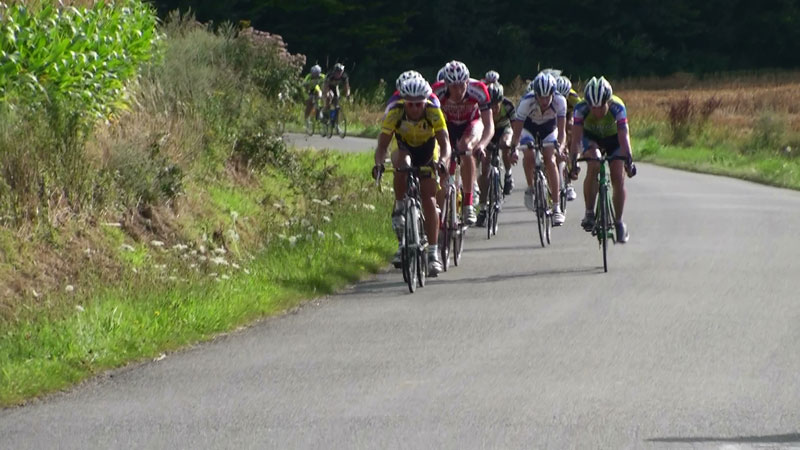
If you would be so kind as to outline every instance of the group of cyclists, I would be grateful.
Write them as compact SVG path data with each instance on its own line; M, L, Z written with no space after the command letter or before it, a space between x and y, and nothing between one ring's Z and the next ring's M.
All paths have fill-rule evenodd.
M397 147L389 156L394 167L402 167L408 160L413 166L434 168L421 176L420 190L429 255L428 276L435 276L443 270L438 244L441 204L440 183L449 181L455 170L459 170L463 182L462 215L464 224L483 226L486 215L487 170L489 163L487 148L494 145L501 153L505 172L503 194L510 195L514 188L512 167L518 163L518 148L523 150L522 166L527 184L524 194L526 208L534 210L533 189L535 165L534 143L539 143L553 205L552 222L554 226L561 226L566 219L559 202L561 177L567 178L566 198L573 201L577 195L569 182L578 179L580 168L577 163L578 157L600 158L602 153L623 158L610 161L610 167L617 242L626 243L629 236L623 217L625 198L625 174L632 175L632 152L625 105L604 77L594 77L586 82L582 97L573 89L570 80L555 70L545 70L535 76L517 105L505 97L499 74L490 69L481 80L473 79L465 63L453 60L440 69L434 83L429 83L419 72L411 70L402 73L396 80L396 90L387 103L375 154L373 177L378 178L394 136ZM589 232L594 226L599 162L589 161L583 187L585 211L581 226ZM306 79L319 80L323 88L309 90L309 102L318 93L326 98L326 110L329 104L327 92L331 90L329 79L334 76L344 84L349 96L349 87L343 66L338 63L326 77L315 65ZM392 227L400 240L405 225L401 207L406 187L406 172L395 172L393 181L395 200L392 216ZM401 257L399 248L392 263L399 267ZM480 205L477 215L474 205Z
M303 81L303 90L307 93L304 120L307 123L310 119L310 115L313 109L316 109L320 120L324 120L328 117L328 113L332 101L338 100L340 93L339 87L343 86L345 98L350 98L351 94L348 75L345 71L345 66L337 62L327 74L323 74L321 66L317 64L311 67L309 74L306 75ZM324 98L324 110L319 109L319 104Z

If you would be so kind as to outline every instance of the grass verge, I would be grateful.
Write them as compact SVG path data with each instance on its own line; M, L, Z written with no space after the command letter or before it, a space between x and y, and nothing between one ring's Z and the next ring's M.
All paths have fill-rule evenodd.
M390 190L379 193L372 187L368 172L372 156L368 154L340 155L337 166L338 173L358 180L348 201L332 202L328 211L317 223L302 222L273 237L245 268L228 263L218 265L215 273L196 273L180 277L126 276L119 284L93 288L73 310L56 312L43 305L23 318L0 324L0 406L11 406L42 394L67 387L102 371L132 362L155 357L163 352L213 338L217 334L286 310L309 298L328 294L384 266L395 245L385 214L391 205Z
M636 159L660 165L689 171L707 173L738 178L774 186L796 189L800 189L800 159L765 151L755 151L750 154L746 154L721 146L710 148L701 145L687 146L689 147L662 145L654 136L638 142Z

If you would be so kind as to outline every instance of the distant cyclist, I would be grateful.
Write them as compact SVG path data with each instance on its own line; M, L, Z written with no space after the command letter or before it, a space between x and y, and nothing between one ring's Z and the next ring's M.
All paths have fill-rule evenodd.
M498 81L487 85L487 89L490 95L495 132L491 140L491 144L496 146L501 151L505 173L503 195L509 195L513 188L512 164L511 153L511 141L513 133L510 121L515 117L515 107L512 101L504 96L504 88ZM483 227L486 219L486 197L488 189L489 154L483 159L481 174L479 178L481 209L477 217L477 226Z
M461 171L464 193L462 211L466 224L474 225L477 219L473 206L473 185L476 181L476 157L480 160L486 147L494 134L494 127L490 102L490 97L485 84L470 77L469 70L463 62L453 60L444 67L444 81L434 84L433 89L441 102L441 107L446 120L451 146L456 151L460 153L468 152L473 156L461 158Z
M493 70L488 70L490 71L487 71L484 77L481 81L488 86L493 83L499 83L499 80L500 76L498 72Z
M584 100L575 106L571 156L576 159L579 154L586 156L599 158L602 152L609 156L622 156L625 160L614 160L609 162L614 204L616 240L621 243L627 242L629 235L627 227L623 221L623 214L626 197L625 182L625 172L630 176L635 175L626 108L622 100L614 95L610 83L603 77L594 77L587 82L584 91ZM581 224L588 232L593 228L595 220L595 203L598 190L597 176L600 166L598 162L587 162L587 174L584 181L584 196L586 212ZM573 164L573 176L576 177L579 169Z
M323 85L323 95L325 99L325 117L328 117L327 112L329 111L331 102L334 99L338 100L340 95L339 87L343 85L345 97L349 98L351 93L350 90L349 79L345 69L344 65L340 63L336 63L331 71L326 75Z
M325 75L321 73L322 69L318 64L311 67L309 74L306 75L303 82L303 88L307 95L306 106L304 117L305 121L309 121L309 116L314 106L319 106L319 102L322 97L322 91L321 87L323 84L325 79ZM318 111L318 115L323 112Z
M561 226L565 220L565 216L560 207L560 176L555 156L563 151L565 144L566 100L555 92L555 78L548 73L543 72L538 74L530 84L530 91L520 99L512 125L513 131L512 148L516 149L519 144L533 143L537 137L541 140L545 175L548 181L554 209L552 218L554 226ZM534 211L533 188L535 161L535 156L532 150L525 148L523 156L523 166L528 187L524 196L526 208Z
M407 79L400 85L400 91L403 101L395 104L384 117L375 154L374 178L381 171L392 136L396 138L398 149L392 153L391 158L394 167L402 167L405 157L410 156L412 165L416 167L433 166L443 167L450 156L450 146L447 128L441 108L434 107L429 99L432 90L427 81L420 77ZM439 221L435 196L438 186L436 173L422 173L420 185L422 205L425 221L425 232L428 239L429 259L429 275L436 276L443 269L438 250L438 241ZM405 218L402 214L402 200L407 188L407 174L394 172L394 180L395 204L392 215L392 225L399 239L404 232ZM392 261L396 267L400 265L400 248Z

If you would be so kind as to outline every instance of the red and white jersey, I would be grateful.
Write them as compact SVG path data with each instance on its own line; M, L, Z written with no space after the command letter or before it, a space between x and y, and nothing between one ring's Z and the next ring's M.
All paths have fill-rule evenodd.
M467 89L463 100L459 102L451 99L445 82L439 81L432 86L433 91L440 99L442 111L448 124L458 125L479 120L481 111L490 110L490 96L484 83L474 79L470 79L468 83Z

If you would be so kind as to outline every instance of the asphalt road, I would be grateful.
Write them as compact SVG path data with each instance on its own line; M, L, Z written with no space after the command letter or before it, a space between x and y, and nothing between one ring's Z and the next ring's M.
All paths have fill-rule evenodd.
M799 268L800 193L723 178L682 172L641 164L638 177L629 181L628 220L631 242L610 248L610 273L602 273L602 259L595 240L579 228L583 197L569 204L566 225L554 230L552 247L540 248L533 215L524 209L520 188L506 200L497 237L488 242L482 229L470 230L462 264L410 295L398 270L388 271L341 294L309 303L298 311L154 362L100 377L71 391L25 407L0 411L0 449L82 448L456 448L645 448L800 448L800 329ZM356 141L359 148L372 149L371 141ZM515 171L518 187L523 183L521 171Z

